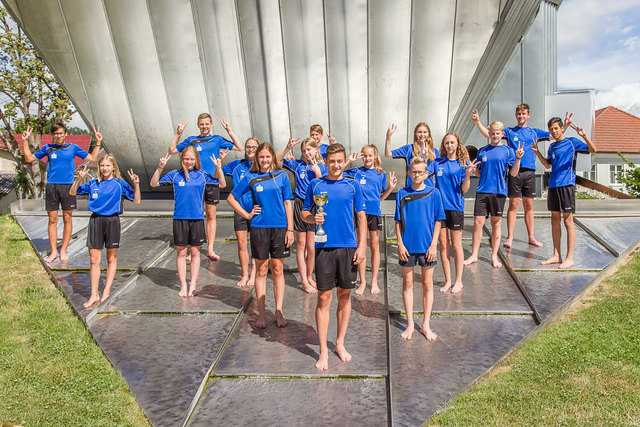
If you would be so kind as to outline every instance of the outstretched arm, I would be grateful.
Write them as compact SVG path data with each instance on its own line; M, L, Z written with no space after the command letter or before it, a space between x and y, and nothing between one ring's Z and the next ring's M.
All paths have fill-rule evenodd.
M29 142L29 138L31 137L32 131L31 126L27 125L25 132L23 132L22 137L23 143L24 157L24 161L28 163L34 162L34 161L38 160L33 154L30 149Z
M279 163L283 163L282 162L288 152L293 149L293 147L299 143L300 143L300 138L295 138L297 139L290 138L287 144L276 156Z
M576 131L581 138L586 142L588 146L588 150L590 153L594 153L598 151L596 147L592 142L582 127L578 126L576 126L572 124L572 126Z
M159 159L159 163L157 168L154 173L150 181L150 186L153 187L159 187L159 181L162 171L166 165L167 161L168 161L172 155L168 154L163 157Z
M522 156L523 158L524 152L524 142L518 144L518 148L516 151L516 160L510 171L511 176L513 177L517 176L520 166Z
M139 204L141 200L141 194L138 175L134 173L133 169L129 169L127 172L130 178L134 185L134 196L133 203L135 204Z
M386 133L385 148L385 157L390 158L394 157L393 156L391 148L391 138L392 134L396 131L397 127L395 124L391 124Z
M472 109L472 119L476 125L478 129L485 138L489 138L489 132L487 128L481 123L479 116L478 110L474 109L473 111Z
M171 141L169 148L166 154L170 156L176 154L180 153L179 152L176 148L183 132L188 122L184 119L182 122L177 125L177 127L176 132Z
M538 142L539 141L535 140L531 147L532 149L543 166L548 169L552 167L550 163L540 152L538 148Z
M88 172L86 164L83 168L78 170L77 176L74 182L70 188L69 191L69 195L71 196L75 196L77 195L77 191L81 181L84 179Z
M480 163L477 159L468 165L465 171L465 179L461 185L461 189L462 193L464 193L468 191L470 187L470 180L471 174L476 172L477 165Z
M389 187L382 193L381 197L381 201L385 200L393 190L395 187L397 183L397 179L395 175L395 172L390 172L389 185Z
M233 150L236 151L243 151L243 147L241 143L233 131L230 124L223 119L225 118L221 118L220 122L222 126L228 134L234 146Z
M94 149L92 150L90 154L87 155L86 160L94 162L97 161L102 141L102 136L100 132L100 128L98 125L96 130L96 128L92 128L93 130L94 136L96 139L96 144L94 145Z

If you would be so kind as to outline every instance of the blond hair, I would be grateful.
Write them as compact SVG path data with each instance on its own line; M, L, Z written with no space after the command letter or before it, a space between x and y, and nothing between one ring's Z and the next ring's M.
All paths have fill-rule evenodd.
M377 146L376 146L372 144L367 144L362 147L361 151L364 155L364 150L369 149L373 150L374 154L374 161L373 163L376 170L378 174L380 174L384 171L382 167L382 163Z
M502 122L498 121L494 121L487 127L490 129L502 131L504 130L504 125Z
M303 148L307 145L308 145L316 149L316 152L315 159L317 163L324 163L324 160L321 155L319 149L319 142L313 138L309 137L309 138L304 139L301 144L300 147L301 153ZM307 163L307 159L303 157L302 161L303 160L306 164Z
M427 143L428 143L427 161L432 161L436 158L434 149L433 145L433 141L430 129L426 122L419 122L414 129L413 154L414 157L419 157L422 155L421 150L421 146L417 139L416 135L417 131L420 127L425 127L428 132Z
M121 179L121 175L117 162L115 158L112 154L107 154L105 155L99 159L98 164L98 182L99 182L105 179L99 167L99 166L104 160L110 161L113 167L113 177L120 179Z
M195 157L195 161L194 170L201 170L201 164L200 157L198 152L194 146L187 146L181 153L181 157L180 157L182 169L184 170L185 180L189 181L189 172L188 168L184 165L184 157L188 151L192 151Z
M469 156L467 150L462 143L460 138L457 133L453 132L448 132L450 133L445 134L442 140L440 148L440 154L444 157L443 153L446 153L446 148L445 150L444 142L447 136L454 136L457 142L456 156L461 166L466 167L469 161Z

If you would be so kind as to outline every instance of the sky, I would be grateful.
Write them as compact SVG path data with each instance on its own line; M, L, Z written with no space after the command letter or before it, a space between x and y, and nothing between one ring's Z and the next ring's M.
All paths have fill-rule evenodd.
M596 109L611 105L640 117L640 0L564 0L557 13L558 60L558 89L596 89Z

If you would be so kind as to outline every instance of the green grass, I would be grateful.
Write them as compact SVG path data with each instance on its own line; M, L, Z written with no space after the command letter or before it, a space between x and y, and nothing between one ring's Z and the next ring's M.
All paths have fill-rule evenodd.
M76 317L62 294L49 279L23 232L13 219L4 213L0 218L0 423L35 425L150 425L129 391L124 380L114 369L95 342L83 323Z
M431 418L429 425L640 425L640 281L640 253L636 253L615 275L599 285L595 291L581 302L579 307L548 328L503 363L492 376L483 380L469 391L460 395L437 415Z
M587 193L578 191L578 192L575 193L575 198L578 199L597 199L597 197L595 197Z

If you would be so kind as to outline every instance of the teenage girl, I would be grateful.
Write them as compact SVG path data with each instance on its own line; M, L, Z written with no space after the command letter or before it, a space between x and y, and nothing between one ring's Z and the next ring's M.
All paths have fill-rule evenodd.
M371 294L378 294L380 290L378 284L378 275L380 263L379 235L383 225L381 215L381 201L386 199L398 183L394 172L390 173L389 186L386 190L386 172L382 169L382 165L376 145L364 145L360 154L355 153L350 156L350 160L353 161L358 158L362 158L364 164L362 167L345 170L343 175L355 179L360 185L365 203L365 212L368 224L371 258L372 277L371 284ZM356 294L363 294L366 287L366 263L362 262L358 266L360 281L360 285L356 290Z
M435 169L436 187L440 192L446 218L440 230L439 239L440 256L446 283L441 287L440 292L445 293L450 289L453 293L459 293L463 287L462 277L464 257L462 245L462 232L464 224L464 200L463 193L469 190L471 174L475 171L476 162L470 163L468 154L457 133L451 132L445 135L441 144L440 151L444 156L436 160ZM453 248L456 276L455 285L451 290L450 246L450 240Z
M413 157L421 157L427 162L427 178L423 183L428 186L434 186L433 176L435 163L435 159L441 156L439 151L434 149L433 142L429 126L424 122L419 122L414 129L414 139L413 144L408 144L391 151L391 137L397 128L396 124L392 124L388 129L386 134L385 149L385 157L390 158L401 158L406 160L407 167L406 187L412 184L411 178L408 173L410 163Z
M238 250L238 256L241 268L242 276L241 280L237 282L237 286L242 287L250 287L254 285L256 272L255 263L252 259L252 266L250 275L249 273L249 256L247 244L247 235L250 229L250 221L242 217L236 212L234 212L234 230L237 238ZM231 175L234 187L238 185L251 168L259 142L257 138L252 137L246 140L245 145L245 156L244 160L234 160L223 167L223 172L227 175ZM251 194L247 193L239 201L245 210L251 210L252 206Z
M79 184L87 174L86 166L78 172L77 177L69 191L69 195L85 194L89 195L88 209L92 212L88 229L87 247L89 248L90 262L91 295L89 299L83 306L87 308L98 302L103 302L109 297L111 288L117 268L117 251L119 247L121 228L119 215L123 212L122 198L127 198L136 204L140 204L141 196L138 177L131 168L128 173L130 179L134 185L134 189L122 179L115 157L109 154L102 157L99 162L98 179L93 179L82 185ZM100 267L103 246L107 251L107 267L106 280L102 298L100 298L99 291Z
M220 156L216 158L212 155L210 160L216 167L213 176L201 169L200 157L195 147L190 146L181 151L181 169L174 170L161 177L161 173L170 157L169 153L160 159L158 166L151 179L150 186L157 187L161 184L173 185L174 193L173 235L177 253L176 267L180 284L179 298L192 297L196 295L196 286L200 264L200 247L206 240L203 203L206 184L212 183L215 176L224 187L226 183L221 166L221 160L226 156L227 150L220 152ZM187 248L190 244L191 264L190 268L191 274L190 284L188 292L186 278Z
M283 166L291 171L295 177L296 185L293 212L293 227L296 233L296 258L301 278L302 288L307 293L317 293L316 284L312 277L315 263L315 225L303 222L301 218L302 208L309 184L314 179L327 175L327 168L320 154L318 147L318 141L310 137L302 141L300 148L302 155L301 160L285 158L292 148L300 142L299 138L290 140L286 146L277 156L278 161L282 162Z
M251 221L251 252L256 264L257 272L255 282L255 289L258 302L259 318L255 325L258 328L266 328L266 312L265 305L266 283L270 257L276 307L275 315L277 327L285 327L287 323L282 311L284 292L284 277L283 268L284 258L290 255L289 248L294 241L293 218L293 210L291 200L293 196L287 174L280 169L273 146L269 143L261 143L258 147L251 169L229 195L227 201L232 208L244 218ZM253 208L248 212L239 202L245 193L250 193L253 200Z

